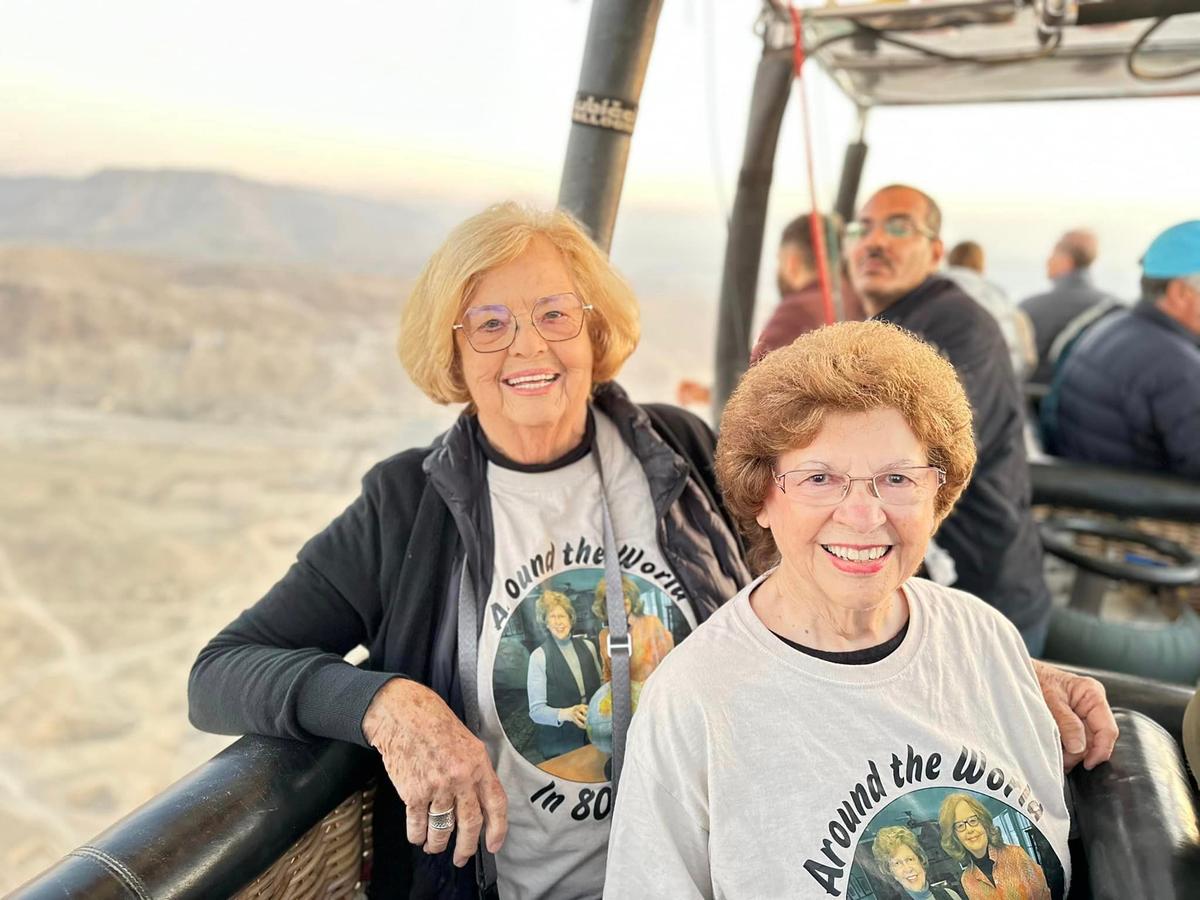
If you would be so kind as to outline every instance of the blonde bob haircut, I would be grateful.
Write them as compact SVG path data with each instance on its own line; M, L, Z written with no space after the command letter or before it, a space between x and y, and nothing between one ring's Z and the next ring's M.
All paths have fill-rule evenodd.
M562 209L540 210L510 201L492 206L458 225L430 258L418 278L402 311L398 344L399 359L415 384L437 403L446 404L471 401L462 377L453 331L481 278L490 270L519 258L536 236L548 240L562 255L580 301L594 307L586 319L594 353L593 384L613 380L639 341L639 310L632 290L574 218Z
M903 329L887 323L872 321L835 324L803 335L790 345L769 353L745 374L725 407L720 426L715 468L726 504L747 538L749 567L758 574L780 561L773 535L755 521L770 491L777 489L773 477L779 456L807 446L817 437L826 414L894 408L901 413L926 452L930 464L946 471L946 481L935 497L935 521L940 524L964 490L976 460L970 404L951 364L925 343Z

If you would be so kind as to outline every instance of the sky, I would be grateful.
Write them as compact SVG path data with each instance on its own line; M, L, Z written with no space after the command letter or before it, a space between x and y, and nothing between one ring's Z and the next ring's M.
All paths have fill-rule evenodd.
M84 174L106 166L219 168L262 179L320 186L389 198L448 196L482 205L509 195L551 204L556 195L590 9L586 0L430 3L425 0L349 0L336 4L216 0L5 0L0 6L5 49L0 60L0 174ZM1178 221L1199 216L1200 174L1193 163L1200 133L1200 97L1150 101L1028 104L873 111L866 136L871 146L863 189L899 180L918 184L938 198L946 214L947 239L979 239L1015 294L1041 285L1041 263L1058 233L1073 226L1092 225L1101 236L1098 270L1118 292L1132 292L1138 256L1155 233ZM664 3L632 148L622 207L684 209L719 231L733 198L759 41L751 30L759 8L756 0L674 0ZM852 107L819 72L806 77L813 114L819 204L833 202L841 153L853 125ZM781 138L769 230L808 205L797 106L793 99Z

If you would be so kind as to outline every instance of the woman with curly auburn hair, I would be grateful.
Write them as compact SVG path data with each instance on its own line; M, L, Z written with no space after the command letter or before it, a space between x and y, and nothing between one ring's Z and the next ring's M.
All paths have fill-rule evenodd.
M821 340L805 341L804 352L772 353L745 375L722 416L717 468L725 502L747 538L750 564L756 574L779 562L779 552L770 529L758 521L769 486L776 480L775 460L793 448L806 446L816 437L829 413L851 413L890 408L899 412L927 453L929 465L941 472L941 487L932 495L936 522L946 517L968 482L976 459L970 407L950 363L898 327L869 321L852 328L836 327L821 330Z
M670 654L646 685L630 732L626 771L612 827L606 897L820 897L839 894L855 855L852 834L869 825L872 806L911 789L951 786L966 771L964 747L986 760L987 786L1022 802L1066 868L1069 824L1058 730L1044 702L1024 643L1014 625L977 597L915 577L933 533L952 508L971 475L975 455L969 403L953 369L936 351L899 327L870 321L825 327L771 353L747 372L724 410L717 453L717 473L727 505L743 530L757 577Z

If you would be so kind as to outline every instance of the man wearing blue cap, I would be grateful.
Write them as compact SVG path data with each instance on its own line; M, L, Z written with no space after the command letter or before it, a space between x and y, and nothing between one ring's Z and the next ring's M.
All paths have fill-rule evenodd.
M1069 458L1172 473L1200 479L1200 220L1191 220L1168 228L1153 241L1143 258L1142 299L1133 309L1108 316L1083 333L1059 364L1051 394L1049 440L1054 452Z

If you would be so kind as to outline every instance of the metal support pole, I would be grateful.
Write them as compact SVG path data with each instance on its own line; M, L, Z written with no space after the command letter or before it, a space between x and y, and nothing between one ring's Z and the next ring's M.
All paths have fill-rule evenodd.
M765 48L756 73L742 163L727 240L720 299L715 367L714 410L718 415L748 363L754 310L768 200L773 174L773 166L781 124L793 80L793 61L790 53L777 53Z
M592 9L559 193L558 205L575 215L590 232L597 245L607 252L611 242L638 106L663 0L595 0Z
M721 298L716 329L716 383L714 387L714 411L719 414L750 361L750 327L754 319L755 294L758 288L758 266L762 258L762 231L767 222L767 205L775 164L775 149L779 142L779 131L792 87L792 54L773 53L764 48L754 80L754 93L750 98L750 121L746 129L746 140L728 237L725 243L725 268L721 275Z
M858 107L858 133L855 141L848 144L846 148L835 208L835 212L840 216L843 222L848 222L855 216L857 204L857 196L869 146L865 142L865 130L868 111L867 107Z

